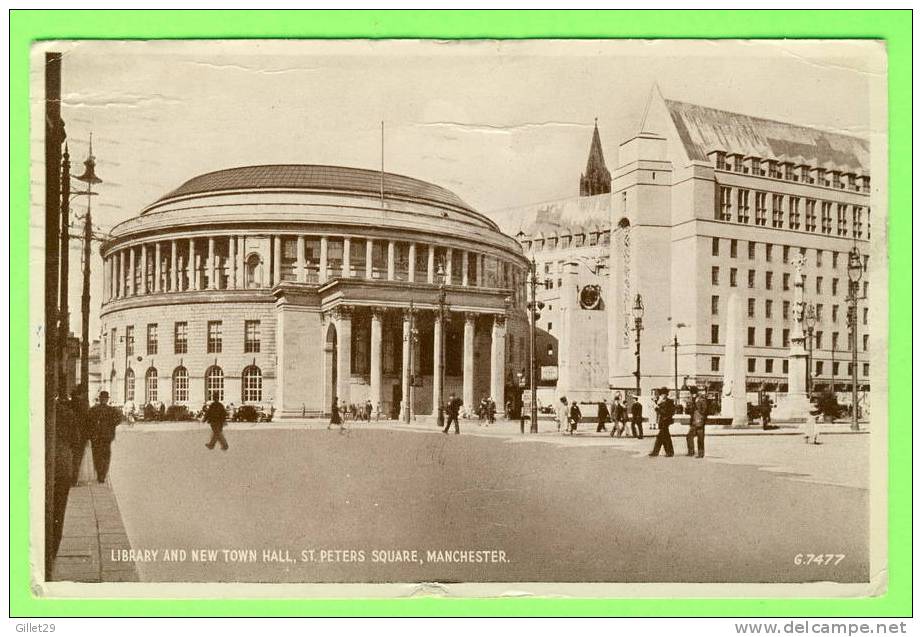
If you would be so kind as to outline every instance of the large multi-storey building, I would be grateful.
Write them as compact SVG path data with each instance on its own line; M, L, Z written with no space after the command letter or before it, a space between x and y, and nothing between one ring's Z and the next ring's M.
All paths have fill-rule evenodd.
M500 405L522 364L525 325L523 296L526 262L516 241L500 232L496 225L445 188L404 176L336 166L272 165L234 168L194 177L112 230L112 239L102 246L104 281L101 360L103 383L116 400L198 406L214 395L226 403L272 405L283 418L328 412L334 397L345 404L371 402L386 414L432 414L439 399L454 391L468 407L488 395Z
M866 139L669 100L654 89L638 133L619 147L618 166L612 173L611 194L586 199L601 199L584 219L574 213L587 206L578 199L531 207L538 211L551 207L575 212L565 221L568 226L584 225L588 219L605 233L609 261L594 274L586 271L577 247L548 252L544 229L529 220L518 229L525 252L539 263L547 259L573 271L558 284L555 305L569 312L572 328L565 316L558 318L563 339L579 349L566 352L567 342L559 343L561 372L605 359L607 382L580 386L573 371L562 391L600 393L615 389L628 391L635 386L635 301L640 294L644 308L641 338L642 386L645 394L653 387L687 383L715 390L722 385L727 330L741 329L748 391L786 392L794 298L794 256L805 255L804 301L813 304L816 314L811 370L814 389L846 390L851 377L848 313L848 252L857 246L866 268L870 233L870 151ZM860 305L857 314L858 378L866 391L869 381L867 305ZM734 293L743 299L744 325L727 325L727 304ZM585 316L600 309L604 314L604 334L588 337ZM598 285L604 290L602 303L589 306L582 299L584 288ZM515 225L513 216L496 215L505 229ZM865 273L858 291L867 299L868 277ZM603 337L608 345L604 356L595 350Z

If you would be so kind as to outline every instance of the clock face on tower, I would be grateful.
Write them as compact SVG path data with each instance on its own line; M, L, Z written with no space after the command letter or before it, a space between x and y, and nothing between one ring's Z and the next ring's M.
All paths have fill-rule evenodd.
M601 291L599 285L587 285L580 290L579 297L580 305L582 309L593 310L599 309L601 298Z

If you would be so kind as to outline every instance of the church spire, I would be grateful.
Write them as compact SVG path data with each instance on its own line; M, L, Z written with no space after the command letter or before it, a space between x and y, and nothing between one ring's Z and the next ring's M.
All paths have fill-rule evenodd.
M580 196L591 196L611 192L611 175L605 164L598 127L598 121L596 117L585 173L581 174L580 181Z

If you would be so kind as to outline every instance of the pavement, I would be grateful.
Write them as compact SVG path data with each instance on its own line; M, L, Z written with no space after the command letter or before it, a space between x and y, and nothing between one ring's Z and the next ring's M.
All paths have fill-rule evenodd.
M138 574L133 561L113 561L113 557L130 548L130 542L124 527L115 495L109 483L101 484L94 480L82 482L70 489L61 544L53 566L52 581L92 582L125 582L138 581Z

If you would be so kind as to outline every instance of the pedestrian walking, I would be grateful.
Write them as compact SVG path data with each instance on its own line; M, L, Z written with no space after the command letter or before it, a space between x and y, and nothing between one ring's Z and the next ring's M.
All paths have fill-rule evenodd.
M618 437L622 436L626 427L626 411L622 403L620 394L615 394L611 411L612 425L612 429L610 435L613 438L617 432Z
M562 426L565 433L569 428L569 408L566 396L560 398L558 405L556 406L557 428L558 432L560 432Z
M447 405L447 418L443 433L447 434L453 422L454 424L454 430L455 434L460 434L459 421L459 413L463 402L452 393L451 392Z
M666 458L674 456L674 451L669 428L673 421L675 410L675 404L669 396L667 388L660 388L655 403L656 420L658 427L657 435L653 449L649 456L656 457L659 455L660 449L664 449Z
M604 400L599 400L597 407L597 427L596 432L607 432L606 422L607 423L610 417L608 408Z
M211 402L206 407L204 419L210 426L212 433L211 440L205 445L208 449L212 449L219 443L223 451L228 450L228 444L222 430L226 424L228 415L226 409L218 398L217 394L213 394Z
M575 400L570 404L569 421L569 432L571 436L576 432L578 425L581 421L582 415L577 401Z
M343 421L337 397L333 397L330 420L328 424L328 431L334 425L338 425L341 433L344 429Z
M371 400L367 398L365 405L364 412L365 410L365 419L368 423L371 421L373 406Z
M111 458L111 444L114 439L117 425L121 422L122 418L117 409L108 405L109 395L107 391L101 391L98 396L98 402L88 411L88 418L92 432L91 445L95 472L99 483L105 483L107 476Z
M778 428L775 426L771 425L771 414L772 406L771 402L767 396L763 395L759 410L762 422L762 426L763 430L771 430Z
M819 440L819 423L823 413L819 406L816 402L812 402L809 414L805 419L804 425L802 430L806 444L813 444L817 445L822 444Z
M632 435L636 438L641 440L644 438L643 427L643 409L639 395L633 397L633 401L630 408L630 412Z
M691 397L690 404L691 412L690 416L689 429L686 435L687 453L688 456L704 457L704 446L705 430L707 415L707 401L703 394L698 392L697 388L691 388ZM697 455L695 449L695 441L697 438Z

